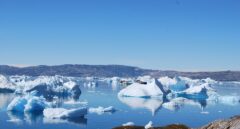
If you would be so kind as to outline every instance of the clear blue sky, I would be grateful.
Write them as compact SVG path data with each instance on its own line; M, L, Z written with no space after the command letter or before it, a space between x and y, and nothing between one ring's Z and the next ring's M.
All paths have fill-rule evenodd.
M240 70L240 0L0 0L0 64L9 64L32 65L44 64L48 65L63 64L120 64L136 66L147 68L167 70L195 71L231 70Z

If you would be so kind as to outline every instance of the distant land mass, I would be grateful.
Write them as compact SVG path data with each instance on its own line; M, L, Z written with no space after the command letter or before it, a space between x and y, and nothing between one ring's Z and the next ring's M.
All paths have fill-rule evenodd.
M43 75L48 76L60 75L62 76L83 77L91 77L89 76L98 77L115 77L113 76L122 77L135 77L140 76L149 75L153 77L169 76L170 77L181 76L188 77L194 79L212 78L213 79L217 81L240 81L240 71L229 71L207 72L187 72L173 71L155 70L138 68L138 67L119 65L77 65L68 64L64 65L60 65L52 66L43 65L35 66L23 67L23 68L5 65L0 65L0 74L7 75L20 75L35 76L39 76Z

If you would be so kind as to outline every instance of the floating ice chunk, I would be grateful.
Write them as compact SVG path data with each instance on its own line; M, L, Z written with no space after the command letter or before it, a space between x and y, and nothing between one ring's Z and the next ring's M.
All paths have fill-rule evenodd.
M169 91L165 89L161 83L156 79L152 79L149 83L145 85L146 84L133 83L133 84L129 86L124 89L121 90L118 94L118 96L133 97L150 97L163 96L168 94L169 92Z
M70 100L63 103L66 105L88 105L88 102L86 101L78 101Z
M84 83L84 87L91 88L96 88L97 87L97 83L92 81L90 82L86 82Z
M199 113L207 115L210 113L207 111L203 111Z
M0 92L7 93L13 93L14 92L16 88L14 84L9 81L8 78L2 75L0 75Z
M71 89L72 89L77 85L76 82L70 81L65 83L62 85L68 88Z
M88 112L91 113L95 113L99 115L101 115L107 112L108 112L112 113L116 111L116 109L112 106L105 108L100 106L96 108L89 108Z
M16 99L15 97L9 105L8 104L7 110L9 111L13 111L24 112L25 108L25 104L26 105L28 100L26 98L20 97L16 97Z
M24 112L28 112L43 111L45 107L47 107L48 106L46 102L45 98L41 97L33 96L30 94L28 95L27 95L23 97L17 97L12 100L12 102L8 105L7 110L10 111Z
M202 81L204 81L206 83L211 84L215 84L219 82L217 81L216 81L210 78L205 78L207 79L202 79Z
M149 129L153 127L153 123L154 122L150 121L149 122L146 126L145 124L145 129Z
M111 80L112 85L118 85L118 84L120 80L120 78L118 77L112 77Z
M178 80L170 78L166 76L164 77L160 77L158 80L163 84L161 85L168 86L174 85L178 82L176 81Z
M189 86L185 81L180 78L177 77L173 79L176 81L176 84L172 85L169 85L169 89L175 92L177 92L185 90L188 88L189 88Z
M46 106L47 108L46 100L42 97L38 97L34 96L30 98L25 106L25 107L24 111L27 112L42 111L43 111Z
M240 96L232 95L233 96L229 95L224 95L226 96L218 96L217 101L219 103L227 105L236 105L240 103Z
M185 90L184 92L188 94L193 94L206 93L207 89L206 85L205 84L203 85L191 87Z
M122 124L122 126L132 126L136 125L132 122L129 122Z
M141 76L136 79L139 80L143 82L148 82L152 80L152 77L150 76Z
M44 118L45 117L51 119L69 119L83 117L87 114L87 108L83 107L74 109L56 108L48 108L43 111Z

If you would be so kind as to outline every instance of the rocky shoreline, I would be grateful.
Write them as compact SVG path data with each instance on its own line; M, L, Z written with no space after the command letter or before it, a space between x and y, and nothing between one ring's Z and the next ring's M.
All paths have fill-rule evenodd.
M209 123L209 124L202 127L196 129L240 129L240 116L234 116L229 119L225 120L219 120ZM185 125L177 124L173 124L171 125L170 125L162 127L153 127L148 129L192 129L188 127ZM122 126L120 127L116 127L112 129L145 129L145 127L141 126Z

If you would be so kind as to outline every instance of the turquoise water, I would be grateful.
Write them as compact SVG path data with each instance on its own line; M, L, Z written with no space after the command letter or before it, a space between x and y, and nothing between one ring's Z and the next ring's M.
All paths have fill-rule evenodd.
M37 114L27 114L15 113L6 111L7 106L15 96L14 94L0 94L0 128L3 129L68 129L74 129L78 128L83 129L109 129L113 127L119 126L125 123L129 122L133 122L137 125L144 125L151 121L152 121L154 126L162 126L174 123L179 123L188 125L190 127L198 127L206 124L214 120L228 118L232 116L240 114L240 104L238 98L237 98L240 92L240 87L236 86L216 86L214 87L221 96L223 96L221 101L197 100L191 100L187 99L181 100L176 100L177 105L171 106L170 107L167 103L171 100L167 100L159 98L152 99L136 98L118 98L117 93L121 88L117 87L113 87L109 85L105 84L100 84L95 88L87 88L81 87L82 93L78 102L83 102L74 105L68 104L69 105L63 104L66 101L70 101L67 99L62 99L58 105L59 107L72 108L83 106L82 103L87 103L87 107L96 107L101 106L105 107L112 106L118 111L112 113L96 114L88 113L85 118L81 118L73 120L54 120L50 121L45 119L41 113Z

